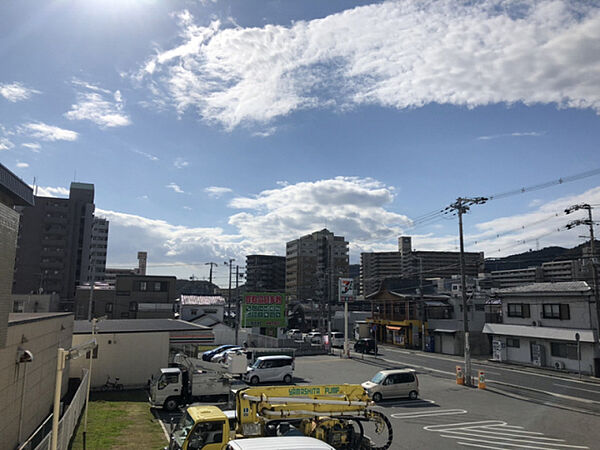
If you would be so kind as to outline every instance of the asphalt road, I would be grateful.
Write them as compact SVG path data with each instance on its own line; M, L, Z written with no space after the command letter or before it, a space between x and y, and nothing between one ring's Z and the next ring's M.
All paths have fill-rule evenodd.
M561 406L600 413L600 383L565 377L561 374L548 371L534 371L513 366L508 367L490 362L483 364L473 364L473 374L476 375L478 370L484 370L486 377L486 382L489 386L526 396L535 398ZM458 364L464 368L464 360L461 358L415 351L404 350L381 346L377 358L367 357L382 361L382 365L393 366L407 366L431 373L435 373L453 378L455 377L455 368ZM362 354L354 356L360 358Z
M377 406L391 421L394 432L394 440L391 449L463 449L468 448L507 449L521 448L546 450L600 448L600 415L594 415L600 385L555 377L547 373L535 373L497 366L480 366L487 372L490 389L484 390L459 386L455 383L454 368L461 359L381 347L378 357L355 355L351 360L332 356L300 357L296 359L295 384L319 384L360 383L369 379L378 371L390 367L414 367L419 375L420 399L416 401L401 399L385 401ZM180 414L156 411L167 427L171 417L177 422ZM544 394L546 388L553 394L567 392L566 397ZM505 394L500 394L496 387L502 388ZM518 387L526 384L526 389Z
M495 449L533 448L538 449L597 448L600 441L599 416L569 411L535 402L502 395L491 391L458 386L453 378L446 374L417 368L420 384L421 398L415 402L404 399L384 401L377 407L390 418L394 431L393 449L464 449L468 447ZM356 358L349 360L325 356L302 357L296 360L296 375L301 383L317 384L328 383L359 383L371 378L377 371L393 365L382 359L367 358L363 360ZM406 361L396 358L399 366L409 365Z

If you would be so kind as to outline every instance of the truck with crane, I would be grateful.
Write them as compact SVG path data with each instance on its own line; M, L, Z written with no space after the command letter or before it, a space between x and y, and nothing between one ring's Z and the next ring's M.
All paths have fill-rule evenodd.
M224 450L233 439L265 437L306 436L322 440L338 450L388 450L394 437L390 420L382 413L372 408L373 404L363 387L359 385L341 384L337 385L274 386L241 388L235 392L235 411L223 411L216 406L192 405L186 409L179 423L171 433L169 450ZM364 429L369 426L369 433Z

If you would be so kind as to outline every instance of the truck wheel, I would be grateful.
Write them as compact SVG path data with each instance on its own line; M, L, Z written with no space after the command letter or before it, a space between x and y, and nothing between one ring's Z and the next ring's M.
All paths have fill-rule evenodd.
M289 384L293 383L292 382L292 376L288 374L286 374L283 379L284 383Z
M376 392L373 396L373 401L377 403L382 401L382 394L378 392Z
M255 385L257 385L259 383L259 379L258 376L252 376L250 380L250 384Z
M172 398L169 398L165 401L163 406L165 410L170 411L175 411L177 408L179 403L178 402L176 398L170 397Z

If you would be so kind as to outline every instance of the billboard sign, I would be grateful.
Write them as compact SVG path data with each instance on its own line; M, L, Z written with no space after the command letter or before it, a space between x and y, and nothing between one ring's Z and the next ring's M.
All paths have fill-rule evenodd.
M339 301L352 301L354 298L354 279L350 278L338 278L338 285Z
M285 294L281 293L247 293L244 297L242 307L242 327L285 327L287 323L286 319Z

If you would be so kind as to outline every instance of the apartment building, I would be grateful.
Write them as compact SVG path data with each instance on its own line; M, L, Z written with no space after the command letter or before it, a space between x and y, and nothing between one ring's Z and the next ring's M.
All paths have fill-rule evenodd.
M343 236L336 236L326 228L286 243L286 292L289 301L313 299L326 303L337 302L337 292L338 278L348 276L349 257L348 252L348 243Z
M282 256L262 255L246 255L246 288L248 292L285 292L286 270L286 257Z
M176 290L176 278L172 276L126 275L117 275L115 285L104 283L95 283L92 298L92 317L106 316L111 319L173 318L176 310L175 301L177 297ZM76 320L87 320L91 285L85 284L77 287L75 303L75 314Z
M105 277L107 252L107 248L109 225L108 220L95 217L93 221L89 263L87 281L103 281Z
M412 248L411 236L400 236L398 242L402 268L402 277L407 278L418 277L422 274L424 278L440 277L441 278L450 278L454 275L460 274L460 252L440 251L414 251ZM465 264L465 273L466 275L475 277L484 272L484 252L464 252Z
M400 251L393 252L379 252L361 253L360 278L360 292L366 296L378 291L384 278L399 277L402 275L402 259Z
M581 367L581 373L600 376L600 349L598 345L595 307L592 290L585 281L573 281L572 282L538 283L492 291L502 304L503 323L486 323L483 332L492 337L493 359L542 367L547 367L575 372Z
M552 261L542 263L541 266L506 270L492 271L491 275L494 287L501 289L532 283L549 282L584 281L589 283L593 281L591 266L589 259L585 257L581 259Z
M78 284L89 280L94 269L101 275L106 254L92 258L92 253L106 253L108 223L94 216L94 184L72 182L70 186L69 198L35 197L35 206L20 208L21 220L18 236L18 245L16 254L13 292L17 294L40 293L58 293L62 301L67 302L72 301L75 295L75 289ZM92 240L95 223L97 227L96 240Z

